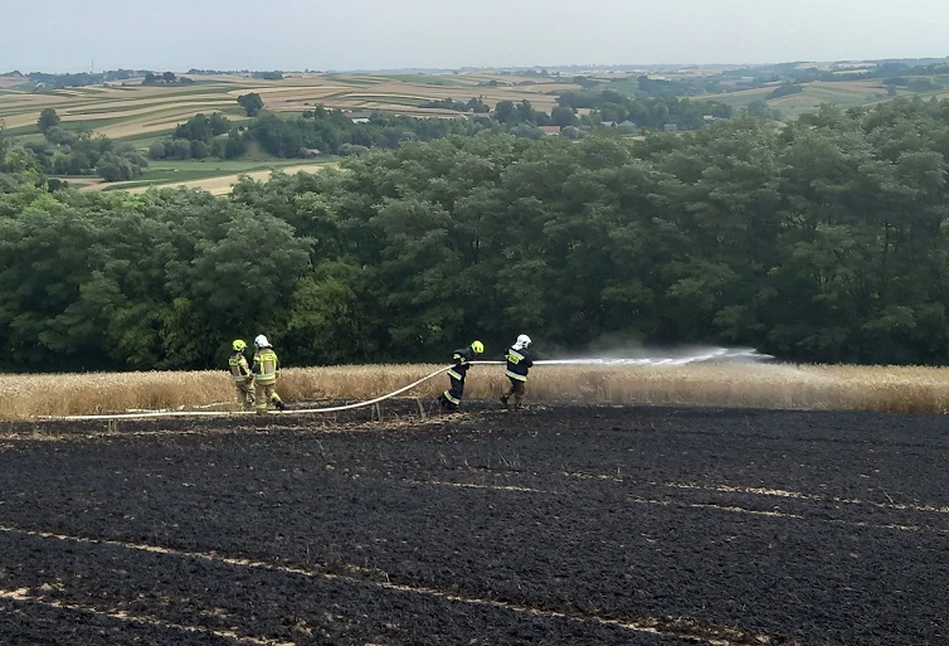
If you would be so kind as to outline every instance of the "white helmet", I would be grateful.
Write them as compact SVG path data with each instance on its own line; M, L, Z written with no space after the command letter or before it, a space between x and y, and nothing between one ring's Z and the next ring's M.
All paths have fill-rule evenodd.
M259 348L266 347L270 347L270 343L265 335L261 334L255 338L254 342L255 346Z
M527 348L532 342L529 336L525 334L520 334L517 338L515 345L515 347L520 348Z

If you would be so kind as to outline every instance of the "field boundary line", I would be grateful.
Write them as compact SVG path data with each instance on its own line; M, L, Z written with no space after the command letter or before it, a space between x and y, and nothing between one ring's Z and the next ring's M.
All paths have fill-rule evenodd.
M0 589L0 599L37 604L49 607L88 614L104 618L142 625L151 626L195 634L207 634L250 646L295 646L294 642L288 642L241 635L231 630L220 630L199 626L190 626L167 621L157 617L130 613L123 611L104 611L92 607L28 594L28 588L17 588L15 589Z
M730 485L700 485L692 483L680 483L672 482L666 483L650 482L646 484L663 486L676 489L710 491L725 493L743 493L756 495L825 502L832 502L844 504L870 506L885 509L894 509L906 511L915 511L945 514L949 514L949 506L918 505L906 503L900 503L880 502L815 494L786 490L772 489L756 487L741 487Z
M532 607L509 602L451 593L436 589L392 583L387 572L379 569L344 564L343 569L363 575L343 574L287 566L256 560L223 556L216 553L190 551L147 544L126 542L109 539L98 539L17 528L9 525L0 525L0 532L15 533L33 537L90 545L107 545L125 549L199 560L235 566L367 586L398 592L439 598L454 602L501 609L520 614L617 627L628 631L689 640L714 646L736 646L775 643L771 636L724 626L703 626L697 621L681 617L670 620L654 617L643 618L637 621L615 619L591 614L570 614L554 610ZM293 646L285 643L267 641L249 642L255 646ZM714 636L703 636L702 631L714 633ZM195 628L198 633L212 629ZM370 578L366 576L380 577L380 580ZM38 598L39 603L48 603Z
M525 487L510 485L490 485L475 483L460 483L444 481L430 480L429 481L423 480L405 479L400 482L408 484L424 485L447 486L472 489L481 489L527 493L534 493L552 495L565 495L563 493L547 490L543 490L529 487Z
M814 522L861 527L871 529L881 529L903 531L931 531L938 534L949 535L949 530L917 525L885 524L808 516L779 511L750 509L735 505L723 505L712 502L704 503L675 500L663 500L629 496L627 500L635 504L646 504L660 506L675 506L696 509L710 509L727 512ZM489 490L520 493L531 493L560 496L567 496L567 492L561 492L509 485L493 485L474 483L461 483L432 480L402 480L403 483L410 484ZM613 479L609 475L599 479Z
M694 483L678 482L645 481L641 484L684 490L707 491L721 493L738 493L821 502L831 502L843 504L869 506L890 510L913 511L944 514L949 514L949 506L919 505L908 503L883 502L801 492L792 490L772 489L764 487L745 487L722 484L703 485ZM621 483L632 482L626 478L610 474L603 474L563 471L562 475L571 478L583 480L600 480Z
M660 506L673 506L700 509L713 509L722 511L796 520L800 520L873 529L882 529L902 531L920 531L927 530L939 534L949 534L949 530L943 530L916 525L884 524L872 523L861 521L849 521L840 519L820 518L809 517L786 512L757 510L752 510L737 506L723 505L712 503L695 503L673 500L660 500L635 497L630 497L629 500L637 504L644 504Z

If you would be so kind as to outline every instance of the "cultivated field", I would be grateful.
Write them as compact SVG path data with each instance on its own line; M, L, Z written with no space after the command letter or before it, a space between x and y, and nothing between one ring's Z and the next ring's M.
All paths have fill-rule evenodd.
M43 108L55 108L66 127L81 128L146 149L154 141L173 134L174 128L200 112L220 112L236 123L247 119L242 108L236 102L239 95L256 92L262 96L266 110L297 114L317 105L346 110L368 110L412 116L459 117L459 112L419 107L427 101L450 98L463 102L478 96L491 106L502 100L530 100L535 107L548 111L555 105L558 93L579 87L559 80L485 73L433 74L327 74L305 73L275 81L259 80L239 75L195 75L193 85L141 86L140 79L100 86L36 92L16 87L17 79L0 76L0 119L9 134L28 140L41 138L36 123ZM211 161L153 162L140 179L127 183L106 183L95 177L66 177L73 186L88 190L112 190L123 188L140 192L151 186L181 186L206 190L218 195L227 193L240 174L248 174L257 179L266 179L270 168L291 165L289 172L314 170L315 166L297 161L253 159L223 162Z
M684 646L941 644L949 641L945 600L949 587L949 474L949 443L943 416L692 408L564 406L509 413L472 403L465 414L422 419L414 406L392 405L386 423L368 422L368 412L338 418L296 417L125 422L107 431L103 423L8 423L0 426L0 633L5 644L128 644L288 646L292 644L597 645Z
M295 115L318 105L340 109L377 111L394 114L451 118L460 118L460 112L421 107L424 102L448 98L463 102L478 97L491 106L502 100L529 100L535 107L549 112L564 91L582 89L568 77L521 76L486 72L445 73L425 74L334 74L298 73L278 81L260 80L241 75L192 75L192 85L144 86L138 79L101 86L35 91L25 86L23 79L0 77L0 119L8 133L27 141L41 138L36 123L42 109L55 107L66 127L79 128L130 143L144 150L154 141L170 135L176 126L198 113L220 112L236 123L247 119L236 98L254 91L262 96L267 110ZM259 173L268 162L259 158L223 163L232 167L225 169L213 161L195 169L194 161L154 163L142 177L126 188L182 185L225 194L239 173ZM838 82L817 82L805 84L802 93L766 101L770 107L780 108L786 117L795 117L826 102L833 102L845 108L887 100L886 87L878 80L842 80ZM775 87L696 97L718 100L740 109L757 99L765 100ZM106 186L94 177L68 177L70 184L95 190ZM942 96L940 89L920 96ZM170 169L180 171L181 177L169 176ZM604 73L599 76L604 81L613 77ZM702 70L688 70L688 76Z
M459 116L457 112L418 107L426 101L448 98L464 101L478 96L491 105L499 101L528 99L536 107L549 111L556 103L557 93L579 87L567 82L493 74L465 74L413 75L341 75L300 74L277 81L258 80L239 76L194 76L194 85L144 86L133 81L126 86L70 88L48 92L8 91L0 96L0 117L11 134L37 133L36 123L42 109L52 106L66 123L84 123L94 132L118 139L132 138L169 131L198 112L223 112L235 121L245 114L235 101L240 95L255 92L260 94L267 110L300 112L319 103L331 108L376 110L407 115ZM493 81L498 85L478 85Z
M806 113L816 111L822 103L832 103L844 109L879 103L892 99L881 79L861 79L836 82L818 81L802 84L803 92L772 99L767 99L777 86L772 86L726 93L705 95L701 97L722 102L738 109L744 108L756 100L763 100L769 108L779 108L784 118L794 118ZM918 96L927 99L935 96L940 99L949 96L944 89L915 93L903 88L898 88L895 96Z
M269 162L260 162L222 161L216 160L172 162L154 162L142 177L136 180L107 183L98 181L79 187L81 191L105 191L122 190L131 193L142 193L152 187L171 188L188 188L204 190L214 195L222 195L230 193L234 184L243 176L259 181L267 181L274 172L293 174L301 172L315 173L325 169L338 167L338 161L330 159L302 163L298 160L276 160Z
M534 403L667 404L756 408L949 413L949 368L866 366L799 366L784 364L699 363L679 366L628 366L620 367L569 365L539 366L532 370L528 386L528 399ZM229 374L219 371L20 375L0 382L0 419L30 419L38 417L151 410L225 410L237 408ZM306 409L331 403L364 401L391 393L440 369L437 365L374 365L283 369L278 386L279 393L294 407ZM466 387L466 398L494 400L509 386L502 365L473 366ZM448 385L446 376L440 375L403 396L420 399L424 407Z

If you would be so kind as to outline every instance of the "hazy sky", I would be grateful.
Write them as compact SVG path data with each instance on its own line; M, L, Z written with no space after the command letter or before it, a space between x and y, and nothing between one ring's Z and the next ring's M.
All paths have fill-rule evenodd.
M901 57L942 57L949 54L949 0L599 0L163 0L146 2L107 0L0 0L0 71L87 71L94 58L96 70L126 68L182 71L192 67L222 69L370 69L416 67L511 66L578 64L744 63Z

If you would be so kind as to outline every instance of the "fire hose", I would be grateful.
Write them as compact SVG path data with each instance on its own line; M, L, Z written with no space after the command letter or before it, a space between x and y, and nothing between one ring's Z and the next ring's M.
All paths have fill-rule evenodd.
M109 420L125 420L172 417L225 417L241 415L254 415L255 411L201 411L190 410L186 411L161 411L107 414L77 415L54 417L45 417L40 419L70 421ZM390 393L369 400L351 404L319 408L276 410L268 411L268 414L280 415L285 414L311 414L341 412L371 406L404 393L445 372L454 366L447 366ZM483 362L496 364L502 362Z
M666 358L616 359L603 359L547 360L534 362L534 366L553 365L628 366L637 366L650 365L656 366L673 365L731 357L755 360L768 357L752 350L732 352L719 348L707 354L679 359ZM243 415L254 415L255 411L228 411L178 410L176 411L155 411L39 417L38 419L63 421L118 420L126 420L173 417L227 417ZM272 415L303 414L318 414L339 412L369 407L409 391L451 369L454 365L449 365L394 391L372 399L350 404L316 408L277 410L267 411ZM504 365L505 361L474 361L470 365Z

